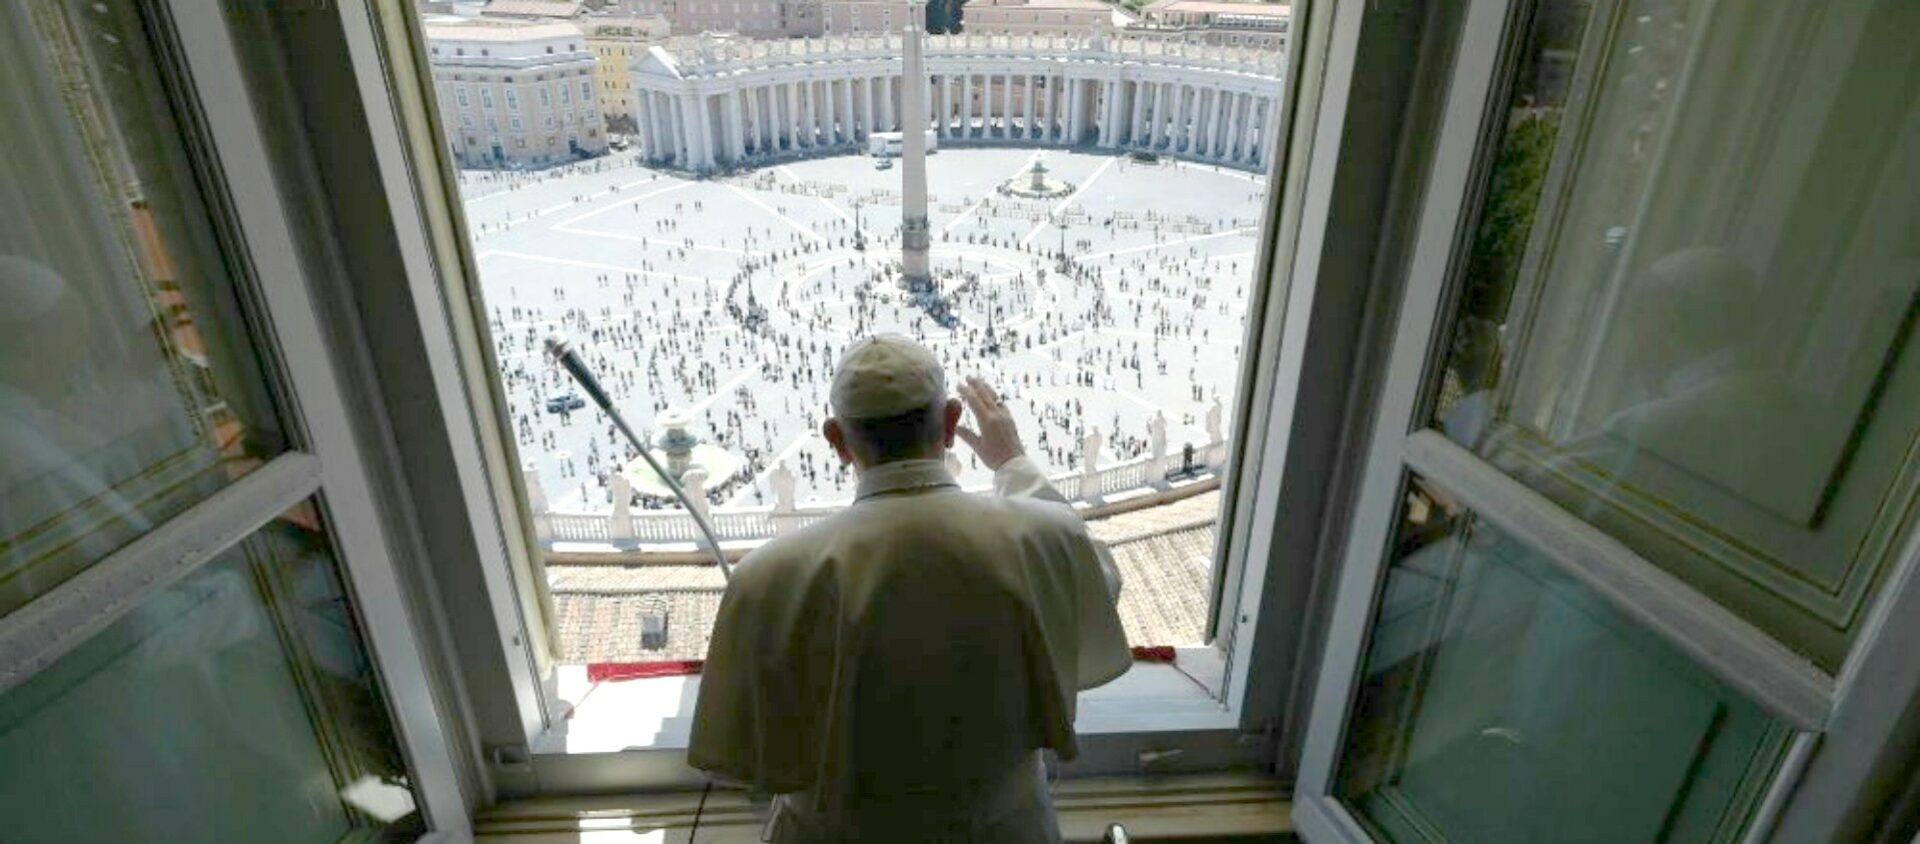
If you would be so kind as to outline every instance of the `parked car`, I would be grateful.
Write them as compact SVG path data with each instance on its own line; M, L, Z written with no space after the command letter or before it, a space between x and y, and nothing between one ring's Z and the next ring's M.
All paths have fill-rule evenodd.
M560 413L583 408L585 404L584 399L574 393L568 392L548 399L546 406L547 411L551 413Z
M1135 151L1129 154L1129 158L1133 161L1140 163L1157 163L1159 159L1156 153L1142 151Z
M885 170L890 169L894 166L891 158L885 157L881 157L876 160L875 169L880 170Z

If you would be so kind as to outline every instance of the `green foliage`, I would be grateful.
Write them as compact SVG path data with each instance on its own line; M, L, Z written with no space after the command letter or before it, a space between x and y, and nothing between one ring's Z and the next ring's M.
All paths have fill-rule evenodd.
M967 0L929 0L926 12L927 31L932 34L958 33L962 31L964 13L963 6Z
M1501 321L1526 249L1559 127L1558 111L1534 110L1517 116L1509 127L1493 170L1482 215L1468 261L1464 313Z

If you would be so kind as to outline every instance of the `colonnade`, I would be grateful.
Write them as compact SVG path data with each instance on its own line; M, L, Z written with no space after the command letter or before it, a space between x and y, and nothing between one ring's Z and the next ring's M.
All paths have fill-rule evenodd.
M929 56L928 123L945 144L999 143L1148 151L1258 171L1266 168L1280 87L1278 78L1264 73L1155 65L1129 55L1126 61L1100 61L1104 54L1077 57L941 56ZM866 54L842 60L824 53L818 61L777 71L706 63L694 74L655 64L634 67L640 145L653 162L702 173L774 158L863 149L872 133L899 131L900 64Z

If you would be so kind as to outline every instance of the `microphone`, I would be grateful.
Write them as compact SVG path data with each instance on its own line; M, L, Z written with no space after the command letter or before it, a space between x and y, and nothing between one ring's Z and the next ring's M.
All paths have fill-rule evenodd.
M721 550L715 532L706 517L693 504L676 477L663 468L615 407L593 373L563 335L557 333L548 336L545 342L546 353L568 373L611 420L647 463L664 482L699 528L725 580L731 581L731 567Z
M545 347L548 355L561 365L601 409L611 414L614 410L611 401L591 371L564 335L556 333L548 336L545 341Z

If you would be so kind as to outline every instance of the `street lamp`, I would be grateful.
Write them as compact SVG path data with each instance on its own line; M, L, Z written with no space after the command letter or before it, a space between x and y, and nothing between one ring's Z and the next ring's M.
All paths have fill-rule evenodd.
M854 211L856 227L854 235L853 248L857 251L865 252L866 246L862 222L862 202L856 199L852 202Z

